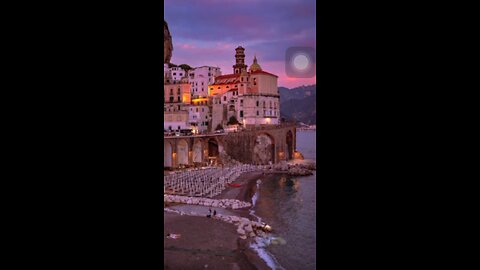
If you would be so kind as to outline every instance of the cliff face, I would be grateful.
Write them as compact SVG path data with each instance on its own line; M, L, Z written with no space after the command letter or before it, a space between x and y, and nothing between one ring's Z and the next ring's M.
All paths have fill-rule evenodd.
M164 63L170 63L170 62L172 55L173 47L172 38L168 28L168 25L164 19Z

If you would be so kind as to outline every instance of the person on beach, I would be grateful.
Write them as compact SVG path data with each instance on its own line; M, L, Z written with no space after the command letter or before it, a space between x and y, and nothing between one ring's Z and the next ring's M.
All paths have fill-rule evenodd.
M216 210L214 210L213 215L214 216L216 216Z
M212 211L210 207L209 209L209 215L208 213L207 218L210 218L212 213Z

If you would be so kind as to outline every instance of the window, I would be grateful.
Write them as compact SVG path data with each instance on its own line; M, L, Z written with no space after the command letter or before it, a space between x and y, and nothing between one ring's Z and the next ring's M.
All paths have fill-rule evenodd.
M240 111L240 117L243 118L243 111Z
M259 111L257 111L257 116L259 116Z
M259 101L256 101L256 105L258 108L259 104Z
M226 96L224 96L224 101L226 101Z

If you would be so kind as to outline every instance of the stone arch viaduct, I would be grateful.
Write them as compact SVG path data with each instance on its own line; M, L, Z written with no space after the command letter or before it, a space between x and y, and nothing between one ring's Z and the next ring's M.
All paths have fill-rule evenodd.
M251 128L239 132L223 134L215 134L195 136L164 137L164 168L177 168L183 166L203 165L207 164L211 161L217 160L221 163L220 153L225 153L236 160L244 163L253 164L262 164L277 163L284 160L292 160L296 149L296 127L293 125L285 125Z

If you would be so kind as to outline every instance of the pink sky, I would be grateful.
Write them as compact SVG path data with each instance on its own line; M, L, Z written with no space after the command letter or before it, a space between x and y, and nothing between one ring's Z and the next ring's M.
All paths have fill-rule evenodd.
M235 48L241 46L245 48L246 64L251 65L255 54L263 70L275 74L279 77L278 85L290 88L305 85L316 84L316 77L310 78L290 78L286 76L284 62L286 50L290 47L307 47L316 48L316 23L315 0L244 0L240 1L202 0L191 1L183 0L164 0L165 11L164 17L168 24L172 36L174 49L171 63L177 64L188 64L193 67L202 66L217 66L221 68L223 74L230 74L235 61Z
M178 64L182 64L186 63L193 67L202 66L217 66L221 68L223 74L229 74L233 72L233 66L235 62L235 48L239 45L221 43L213 44L203 47L198 46L194 44L180 43L175 45L172 59L172 63ZM261 52L257 53L251 50L248 45L238 44L246 48L246 63L249 67L253 62L254 55L256 54L258 62L264 70L279 76L278 81L278 85L283 87L292 88L304 85L309 85L316 84L316 77L308 78L294 78L286 76L285 67L285 62L280 60L263 60Z

